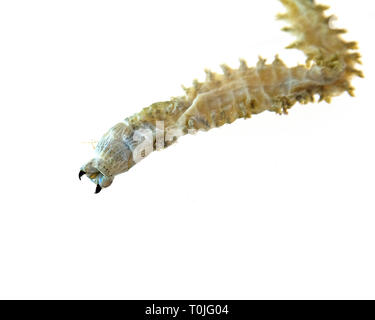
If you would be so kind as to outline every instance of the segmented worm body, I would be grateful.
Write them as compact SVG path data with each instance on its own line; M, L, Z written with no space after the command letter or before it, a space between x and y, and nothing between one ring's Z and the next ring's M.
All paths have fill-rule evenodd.
M360 55L354 51L357 47L356 42L346 42L339 36L346 30L330 28L330 17L325 17L324 12L328 7L316 4L310 0L280 0L288 11L284 14L279 14L277 18L289 21L290 25L282 30L296 34L297 40L287 48L296 48L303 51L307 57L306 64L289 68L276 56L271 64L260 58L255 67L248 67L244 60L240 60L239 69L232 69L226 65L222 65L223 74L219 74L206 70L206 80L202 83L195 80L191 88L185 88L185 96L173 98L169 101L155 103L114 126L102 138L96 146L96 157L82 167L78 177L85 174L97 185L96 192L111 184L115 176L128 170L155 149L161 149L174 143L181 136L188 133L215 128L242 118L249 118L253 115L267 110L281 114L286 113L296 102L305 103L314 102L314 95L320 95L320 100L330 102L331 98L347 91L352 97L354 90L350 83L353 76L363 76L361 71L355 69L355 65L360 62Z

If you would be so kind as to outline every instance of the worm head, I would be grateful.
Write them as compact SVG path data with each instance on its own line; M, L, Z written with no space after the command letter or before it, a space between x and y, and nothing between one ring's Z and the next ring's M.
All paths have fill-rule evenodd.
M79 176L80 180L84 174L97 185L96 192L97 194L103 188L110 186L115 176L128 170L134 163L132 156L132 153L127 142L127 126L123 123L119 123L112 128L101 138L96 147L96 157L80 168Z
M96 188L95 193L99 193L103 187L104 188L110 186L113 181L114 177L110 175L106 174L105 166L100 159L94 158L86 164L80 168L79 177L80 180L83 175L86 175L90 180L96 184Z

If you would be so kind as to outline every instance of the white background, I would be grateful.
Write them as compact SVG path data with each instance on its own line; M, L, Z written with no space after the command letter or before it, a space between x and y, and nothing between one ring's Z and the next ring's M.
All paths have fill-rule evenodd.
M94 196L95 185L85 178L80 182L77 177L80 166L95 155L88 141L97 140L111 126L152 103L182 94L181 84L189 85L195 76L203 80L205 67L217 70L222 62L236 68L238 57L245 57L250 65L254 65L259 54L271 60L277 52L289 66L305 62L300 52L282 49L294 39L278 30L285 24L275 20L275 14L284 10L277 0L101 1L0 1L1 210L0 217L0 298L125 299L153 298L240 299L375 298L375 216L374 193L375 175L374 132L374 7L371 1L324 1L338 17L337 26L350 29L345 39L359 41L366 78L354 81L357 97L352 99L346 94L334 99L331 104L295 105L288 116L265 113L208 132L181 138L177 144L161 152L155 152L128 172L117 177L111 187Z

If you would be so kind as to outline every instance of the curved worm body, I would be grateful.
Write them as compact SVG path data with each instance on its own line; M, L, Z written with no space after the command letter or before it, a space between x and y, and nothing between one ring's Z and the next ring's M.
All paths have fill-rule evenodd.
M287 47L302 50L307 56L306 64L288 68L277 56L271 64L260 58L255 67L249 68L244 60L240 60L239 69L232 69L226 65L222 66L223 73L219 74L206 70L206 81L201 83L195 80L191 88L184 88L186 95L163 102L155 103L112 127L101 139L96 147L96 157L80 168L79 178L85 174L97 185L96 192L111 184L115 176L128 170L154 150L160 150L174 143L181 136L188 133L215 128L242 118L249 118L253 115L267 110L281 114L286 113L296 102L305 103L314 102L314 95L320 95L320 100L330 102L331 98L347 91L352 97L355 89L349 84L353 76L363 77L361 71L355 69L355 65L360 62L360 55L354 51L357 47L356 42L346 42L339 36L346 30L330 28L330 17L325 17L324 12L328 7L316 4L310 0L281 0L288 12L278 15L279 19L287 20L292 26L282 29L296 35L297 41Z

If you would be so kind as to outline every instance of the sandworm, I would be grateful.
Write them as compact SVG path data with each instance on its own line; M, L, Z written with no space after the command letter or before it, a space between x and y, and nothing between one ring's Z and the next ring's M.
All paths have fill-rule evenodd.
M307 57L306 64L288 68L277 55L271 64L260 58L255 67L248 67L244 60L240 60L240 67L236 70L222 64L223 74L218 74L206 69L206 80L202 82L194 80L192 87L184 88L186 95L172 98L168 101L155 103L112 127L100 140L95 148L96 156L80 168L79 178L86 174L96 185L95 194L113 182L115 176L128 170L154 150L160 150L173 144L180 136L200 130L204 131L231 123L240 118L249 118L253 115L268 110L284 115L297 102L304 104L315 101L315 96L319 95L319 101L330 102L332 97L339 95L345 91L354 97L354 89L351 85L351 79L355 76L363 77L363 73L355 68L356 64L361 63L356 42L346 42L339 36L347 31L343 29L335 29L331 27L330 20L324 13L329 7L316 4L314 0L280 0L286 8L286 13L277 15L278 19L286 20L290 24L282 30L293 33L298 39L286 48L300 49Z

